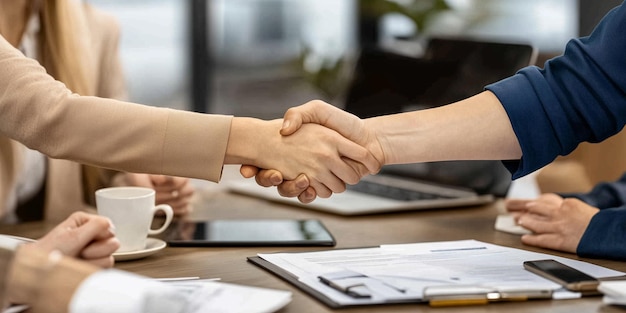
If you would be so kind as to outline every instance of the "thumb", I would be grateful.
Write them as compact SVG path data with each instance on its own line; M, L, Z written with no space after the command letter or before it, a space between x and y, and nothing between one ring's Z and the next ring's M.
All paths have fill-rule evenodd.
M295 108L291 108L286 111L283 122L280 132L281 135L286 136L293 134L295 132L302 126L303 122L302 114L305 114L301 110L305 110L304 105Z
M358 117L339 108L319 100L314 100L299 106L288 109L284 117L283 125L279 133L284 136L292 134L300 128L304 123L314 123L324 126L337 132L344 137L361 145L366 144L365 139L361 134L363 127L363 121Z
M283 124L280 133L285 136L290 135L297 131L304 123L314 123L326 126L326 122L331 115L333 106L320 100L314 100L299 106L288 109L285 114Z

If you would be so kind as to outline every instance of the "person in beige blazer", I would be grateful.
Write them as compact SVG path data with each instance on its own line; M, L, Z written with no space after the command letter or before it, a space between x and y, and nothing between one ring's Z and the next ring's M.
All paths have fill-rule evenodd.
M12 139L55 159L65 159L90 165L130 172L147 173L195 178L219 182L224 164L247 164L256 168L275 170L280 179L292 180L305 176L320 197L328 197L334 192L344 192L346 183L355 183L365 175L375 173L380 169L380 164L369 151L332 130L316 124L305 125L294 135L284 138L279 132L283 121L198 113L143 105L111 99L79 95L69 90L66 85L53 78L38 61L26 57L4 37L0 35L0 133L5 140ZM116 249L114 234L99 216L85 216L75 212L46 238L37 243L51 242L51 246L34 245L27 249L18 249L17 254L0 252L0 266L10 266L0 283L10 291L9 298L35 305L33 312L45 311L53 307L60 312L68 311L74 292L87 278L97 284L93 274L101 269L73 259L86 259L109 260L108 267L113 263L111 255ZM15 158L1 150L8 162L0 162L0 190L5 190L6 178L13 175ZM99 232L84 230L89 220L98 220ZM28 286L40 286L41 293L36 297L19 297L30 294ZM49 277L44 285L39 281L39 277ZM55 250L63 252L67 257L59 257ZM71 240L71 236L80 238L86 242ZM38 276L41 270L47 271L44 276ZM96 243L103 240L107 242L104 246ZM95 243L100 248L89 248Z
M252 118L206 114L149 106L105 98L86 96L70 91L62 76L56 81L38 61L27 57L12 45L14 38L6 38L2 35L0 41L0 131L1 141L15 140L54 159L65 159L90 165L136 173L147 173L204 179L219 182L224 164L245 164L264 169L275 169L280 179L291 180L306 176L320 197L330 196L332 192L343 192L346 183L356 183L362 176L377 172L381 166L369 151L334 131L318 125L306 125L293 136L284 137L278 132L283 123L281 119L269 121ZM87 281L100 286L97 279L107 277L92 275L101 270L100 266L112 266L113 260L111 256L119 244L115 239L113 230L103 217L87 215L80 212L73 214L50 233L33 245L26 245L16 253L0 251L0 277L0 290L9 290L9 300L34 305L32 312L55 310L66 313L77 288ZM7 162L0 162L0 193L15 173L17 159L10 150L0 150ZM0 19L0 32L13 22L9 19ZM99 260L95 266L75 259ZM140 285L146 281L122 275ZM107 272L115 278L122 278L118 272ZM96 229L84 226L95 224L89 221L95 221ZM86 31L80 28L65 31ZM40 293L34 298L31 291ZM59 256L56 251L63 253L66 257ZM10 0L2 0L1 4L5 4Z
M69 88L80 94L125 100L127 96L118 51L119 28L114 18L86 4L64 0L35 1L31 0L2 1L0 15L7 24L0 23L0 32L12 40L11 44L19 48L28 56L39 60L51 75L66 83ZM37 152L28 149L20 143L0 135L0 168L5 169L0 179L0 200L0 221L11 222L16 220L14 213L18 201L33 198L41 199L39 204L30 199L29 216L20 215L22 219L35 219L41 214L47 219L55 221L63 220L72 212L78 210L90 210L95 205L94 190L113 185L142 185L157 190L157 202L170 204L178 216L190 211L190 199L195 190L187 178L124 173L79 164L71 161L47 158ZM39 197L31 195L38 191ZM18 14L26 10L27 14Z
M292 180L304 173L308 178L320 197L329 197L331 193L345 190L345 183L356 183L362 176L377 172L381 165L370 152L334 131L318 125L306 125L295 136L284 137L279 134L283 120L265 121L261 119L208 114L154 107L106 98L83 96L72 92L62 83L52 78L37 61L27 58L4 38L0 36L0 134L56 159L66 159L90 165L132 172L168 175L219 181L223 164L248 164L261 168L278 170L286 180ZM4 177L11 169L2 168Z

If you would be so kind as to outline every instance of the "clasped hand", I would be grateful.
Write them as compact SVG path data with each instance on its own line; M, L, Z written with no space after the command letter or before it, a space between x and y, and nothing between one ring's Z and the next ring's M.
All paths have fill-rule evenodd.
M338 169L331 169L336 177L328 178L326 182L331 181L333 188L328 188L329 184L315 182L303 172L294 179L287 180L279 169L263 169L250 165L242 165L240 171L242 175L247 178L255 177L257 183L264 187L276 186L280 195L287 197L297 197L302 203L308 203L312 201L318 196L326 198L334 192L341 192L345 190L345 184L356 184L359 179L368 174L376 174L385 162L385 156L383 152L383 148L373 127L367 127L367 122L354 115L321 101L316 100L290 109L286 112L280 132L284 136L288 137L300 132L306 124L318 124L332 130L341 137L366 149L366 154L353 153L351 158L345 154L340 156L344 164ZM309 162L324 165L312 153ZM345 141L343 151L351 147ZM344 175L340 176L336 174L343 171ZM336 185L339 177L340 186ZM354 174L358 175L356 180Z

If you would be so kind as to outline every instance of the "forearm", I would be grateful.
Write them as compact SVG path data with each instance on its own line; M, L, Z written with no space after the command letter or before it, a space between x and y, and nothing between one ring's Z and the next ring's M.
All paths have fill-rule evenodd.
M490 92L484 92L473 97L448 105L432 109L377 117L366 119L366 128L373 129L383 150L386 164L410 163L452 160L496 160L519 159L521 155L521 150L506 113L497 98Z
M64 85L54 79L34 60L25 57L0 36L0 89L0 114L3 118L0 128L0 133L54 158L74 160L81 163L131 172L149 173L198 178L219 181L231 116L203 114L166 108L160 108L94 97L83 97L72 94Z

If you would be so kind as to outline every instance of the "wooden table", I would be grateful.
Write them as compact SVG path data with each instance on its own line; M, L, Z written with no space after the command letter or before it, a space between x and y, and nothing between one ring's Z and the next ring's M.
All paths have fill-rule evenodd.
M493 230L500 203L476 207L430 211L409 212L355 217L344 217L265 201L226 192L219 185L204 184L199 192L193 217L198 219L243 218L319 218L333 234L337 241L336 248L343 248L433 241L474 239L500 245L574 258L575 255L525 246L520 241L519 236ZM205 278L219 277L224 282L288 290L293 292L293 301L280 312L335 312L305 293L270 273L246 261L246 257L262 253L285 251L308 251L327 248L280 247L192 248L169 247L144 259L117 263L116 268L152 277L199 276ZM600 296L581 299L552 301L545 300L511 303L496 303L487 305L444 308L432 308L424 304L401 304L341 309L336 311L355 312L510 312L626 312L621 308L603 305ZM52 224L38 222L0 227L3 233L37 238L51 228ZM626 271L626 263L599 259L580 259L621 271Z

